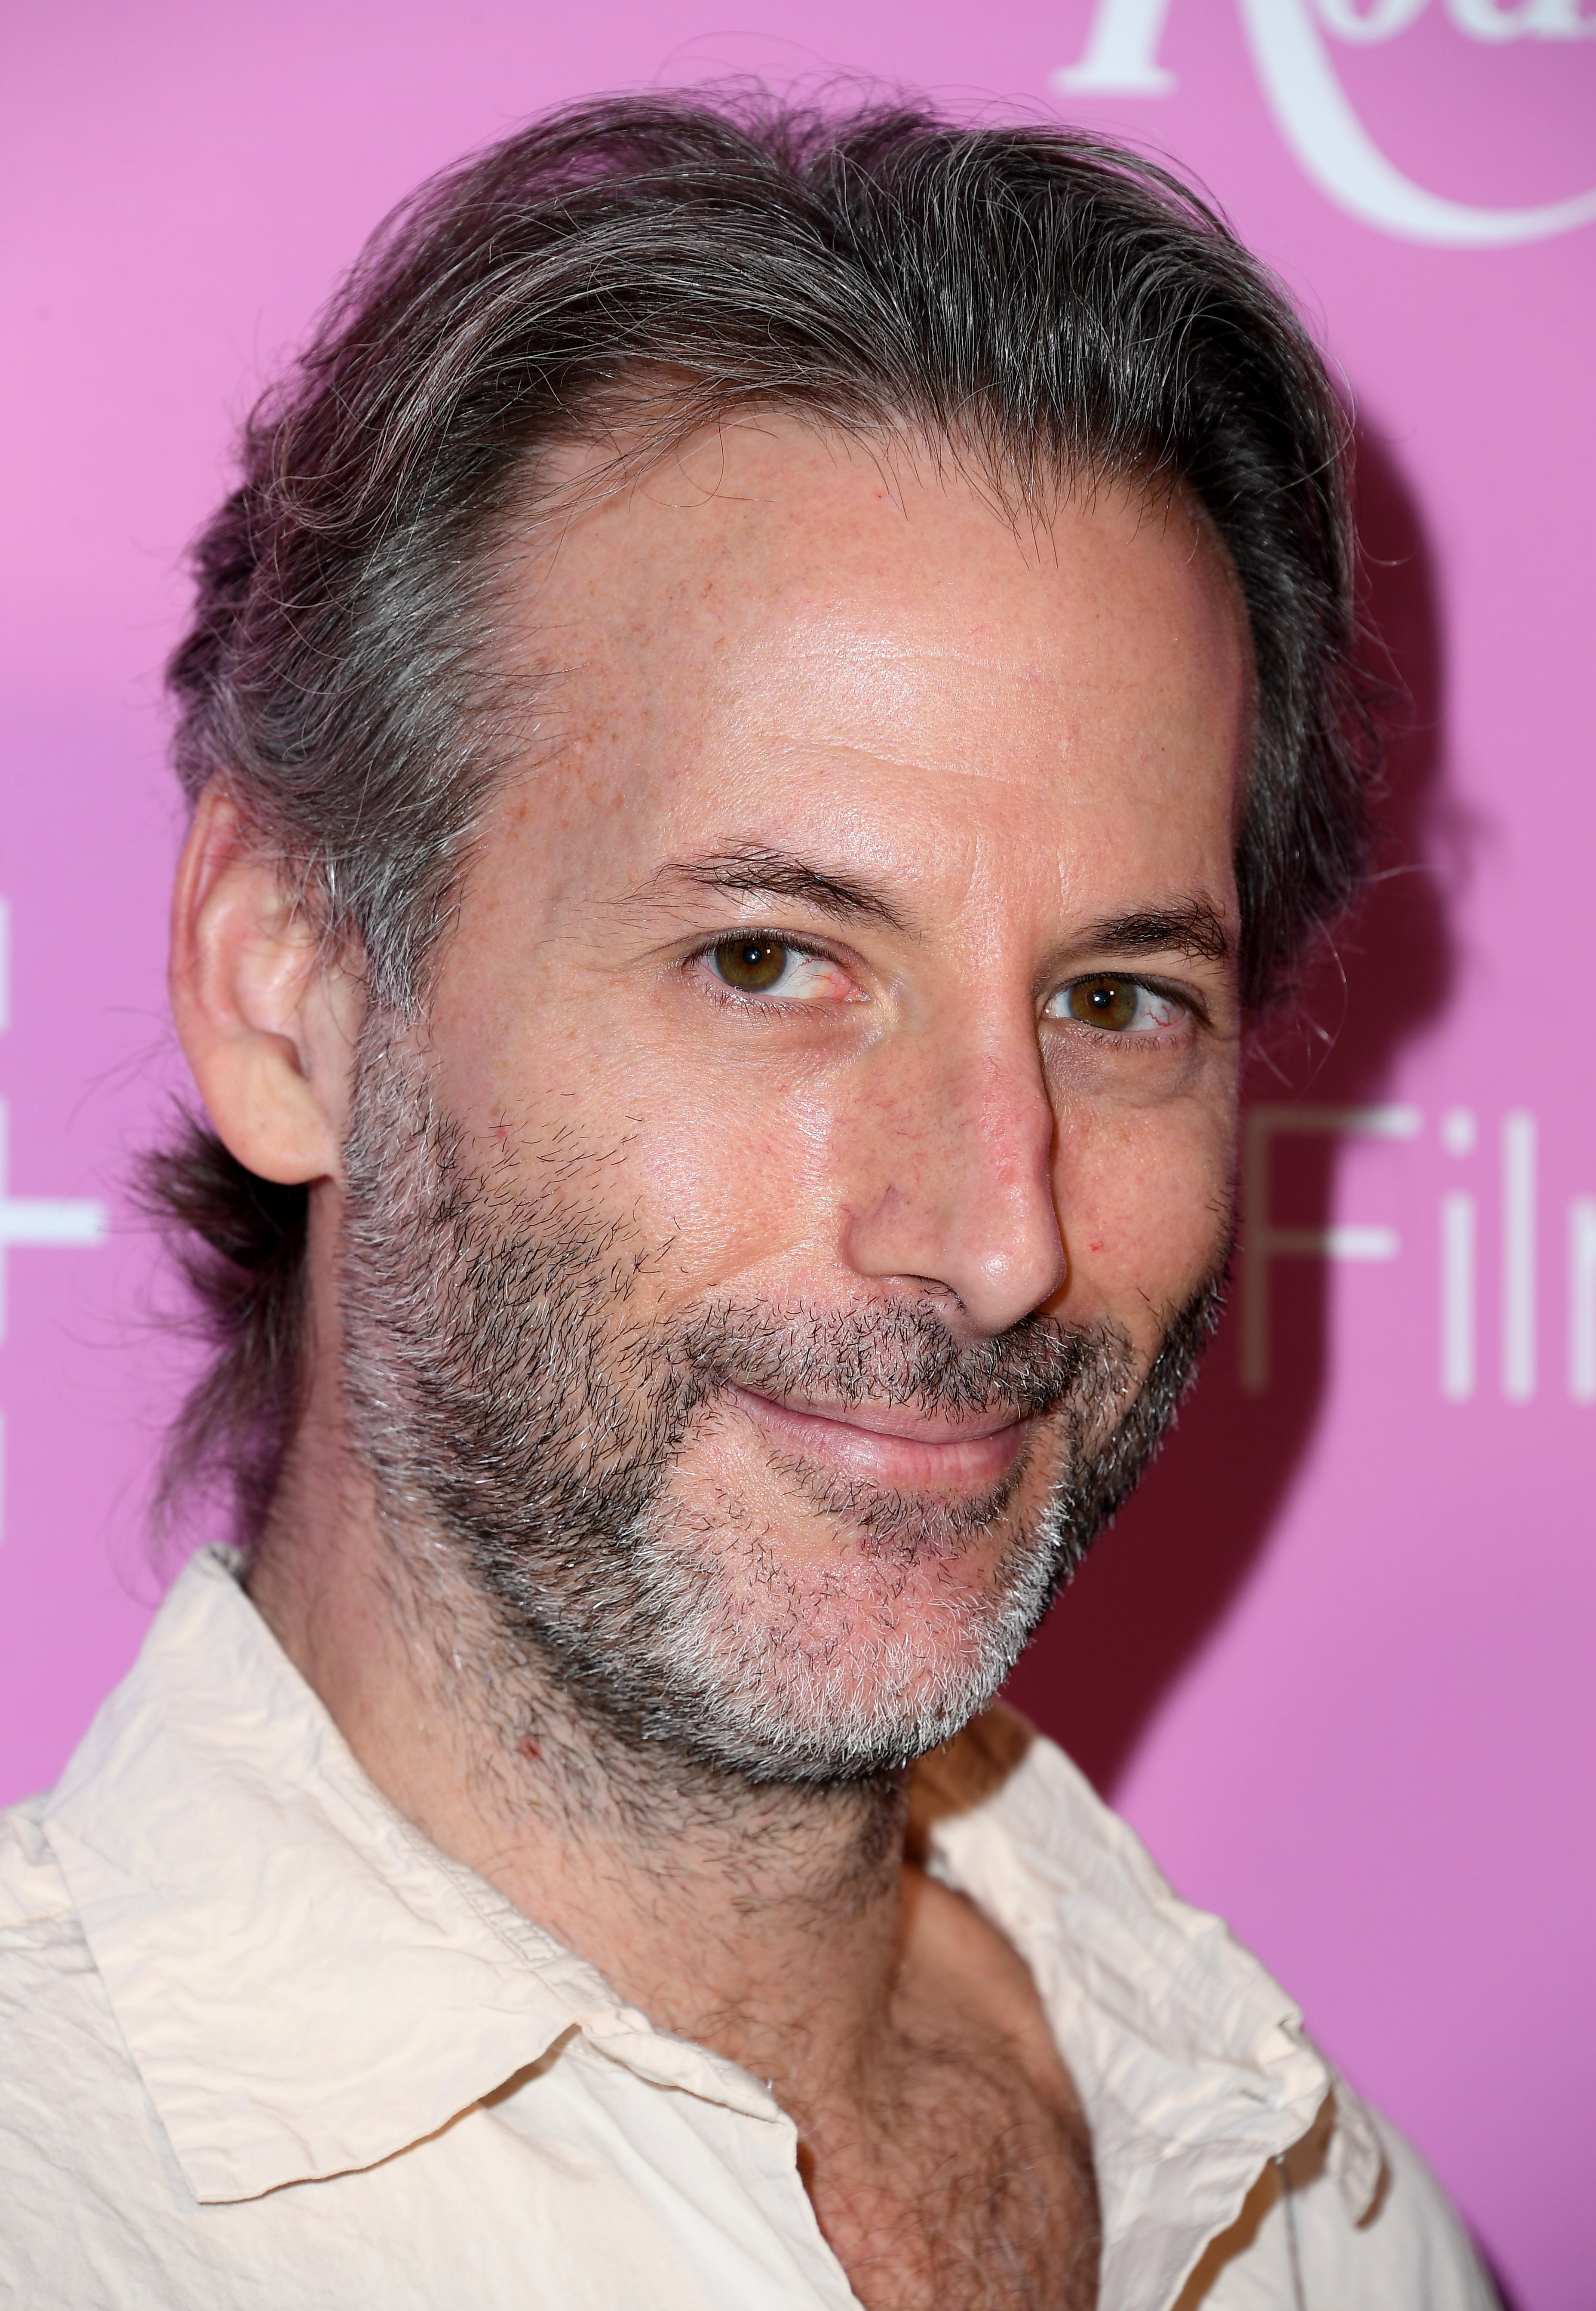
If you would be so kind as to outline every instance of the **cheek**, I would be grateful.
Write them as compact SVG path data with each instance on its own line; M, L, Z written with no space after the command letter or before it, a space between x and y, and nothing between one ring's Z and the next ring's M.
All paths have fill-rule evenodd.
M711 1292L814 1256L824 1236L832 1162L830 1126L825 1101L798 1084L751 1065L705 1075L679 1051L598 1060L541 1105L543 1128L556 1127L565 1144L608 1155L563 1176L557 1192L616 1226L622 1240L664 1254L651 1270L662 1304Z
M1233 1127L1228 1102L1189 1103L1131 1119L1087 1121L1062 1137L1054 1174L1058 1208L1069 1262L1068 1312L1086 1321L1106 1316L1119 1322L1139 1345L1150 1344L1164 1319L1195 1293L1224 1251L1229 1220L1233 1168Z
M545 1198L577 1217L586 1231L614 1230L617 1247L653 1253L639 1283L666 1304L728 1284L733 1278L813 1248L824 1229L832 1133L827 1094L811 1068L760 1066L745 1051L731 1064L671 1034L668 1020L642 1033L588 989L541 983L531 974L515 1003L478 990L439 1023L439 1099L469 1130L484 1161L509 1167L528 1199Z
M790 1100L775 1106L743 1091L707 1105L664 1086L648 1103L646 1129L640 1133L630 1170L639 1222L657 1239L670 1238L673 1267L687 1290L702 1290L782 1256L805 1241L824 1198L824 1136L807 1131L801 1108Z

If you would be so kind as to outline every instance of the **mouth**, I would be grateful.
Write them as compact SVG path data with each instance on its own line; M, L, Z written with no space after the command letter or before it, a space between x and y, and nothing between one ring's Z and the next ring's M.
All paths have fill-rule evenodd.
M917 1414L911 1408L868 1405L828 1405L766 1397L733 1384L728 1397L773 1442L807 1460L899 1493L964 1494L988 1490L1007 1477L1025 1448L1033 1421L1007 1408L957 1421Z

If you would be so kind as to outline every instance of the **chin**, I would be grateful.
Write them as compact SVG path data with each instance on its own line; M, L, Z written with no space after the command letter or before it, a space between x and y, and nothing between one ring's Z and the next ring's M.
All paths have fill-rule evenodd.
M775 1532L743 1525L737 1537L702 1532L686 1563L673 1548L650 1556L657 1606L654 1688L662 1707L650 1732L679 1742L706 1762L763 1782L857 1781L896 1769L950 1739L993 1697L1052 1598L1062 1557L1057 1536L1044 1528L965 1538L963 1547L910 1548L903 1534L888 1548L865 1531L835 1538L824 1561L783 1549Z

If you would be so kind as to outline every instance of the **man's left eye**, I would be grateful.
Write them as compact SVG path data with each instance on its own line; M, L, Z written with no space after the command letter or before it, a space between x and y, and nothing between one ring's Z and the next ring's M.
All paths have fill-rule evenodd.
M1175 999L1160 994L1139 981L1114 974L1099 974L1073 981L1050 998L1044 1015L1052 1018L1065 1018L1113 1033L1151 1033L1179 1025L1184 1008Z
M710 950L707 959L715 975L726 985L742 994L805 1000L847 1000L855 990L846 973L828 957L818 955L767 935L754 934L721 941Z

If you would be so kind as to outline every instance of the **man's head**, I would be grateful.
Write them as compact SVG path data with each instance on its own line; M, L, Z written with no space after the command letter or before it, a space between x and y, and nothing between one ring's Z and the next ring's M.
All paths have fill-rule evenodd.
M1158 1436L1208 1323L1225 1246L1241 1022L1349 889L1363 839L1346 673L1350 622L1335 406L1296 325L1231 240L1156 173L1050 132L962 132L902 113L838 125L653 101L597 108L533 129L419 199L367 261L287 392L251 432L249 480L203 543L201 621L176 662L184 775L202 802L179 888L178 1018L220 1138L165 1164L168 1197L218 1254L206 1273L225 1352L184 1442L231 1463L247 1529L259 1529L297 1427L329 1382L397 1545L445 1552L493 1602L501 1628L618 1728L761 1777L868 1773L943 1738L981 1703Z

